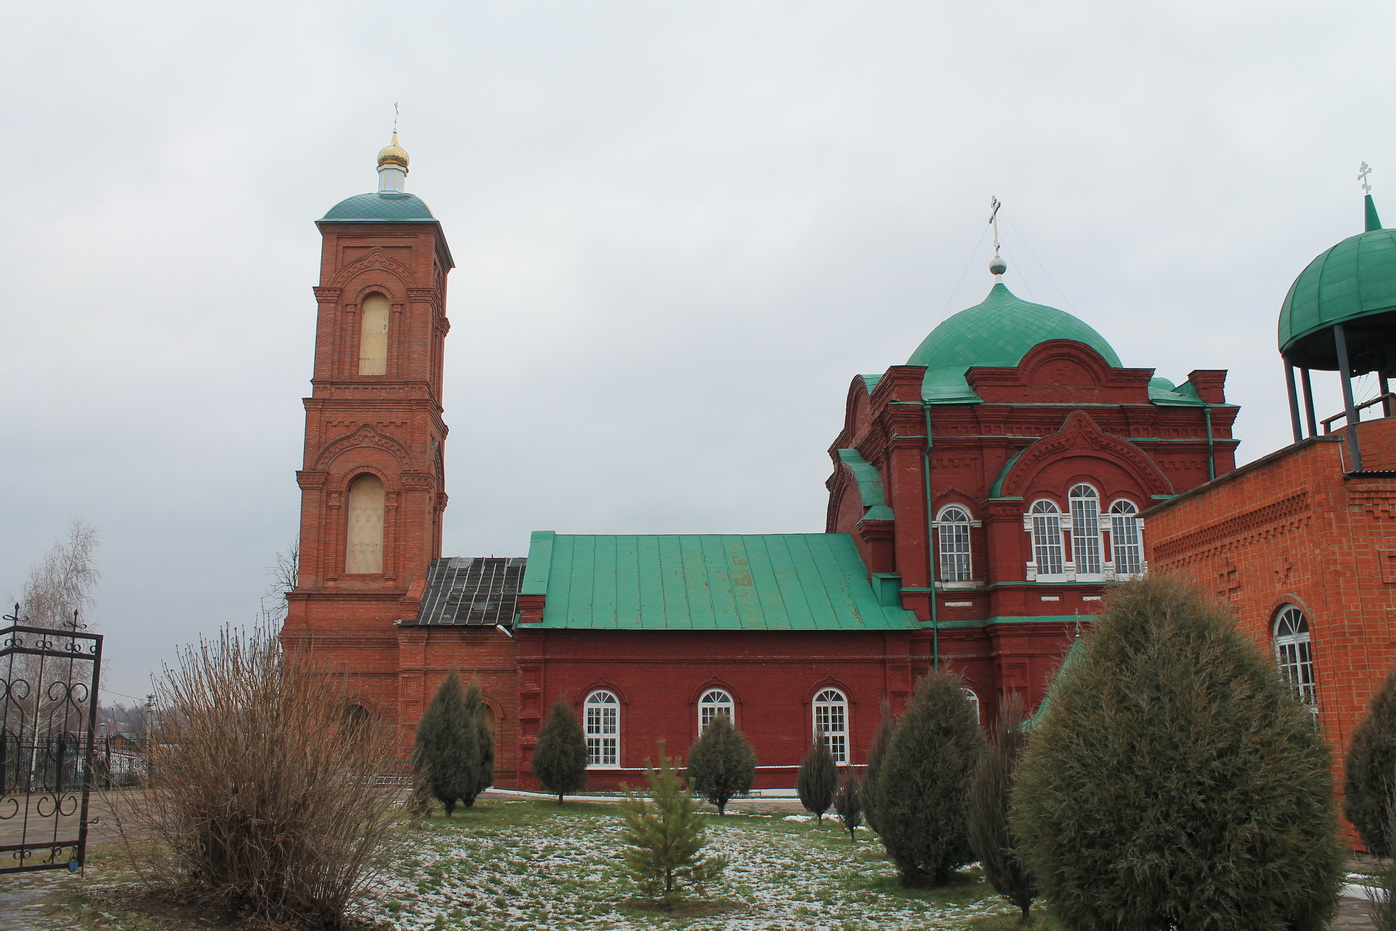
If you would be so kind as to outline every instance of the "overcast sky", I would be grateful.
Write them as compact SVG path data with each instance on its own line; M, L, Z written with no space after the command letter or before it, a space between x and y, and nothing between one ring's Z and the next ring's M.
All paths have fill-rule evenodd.
M76 517L97 526L102 539L95 625L107 638L109 702L146 694L150 673L201 634L255 621L269 566L297 531L303 406L311 372L319 240L313 221L344 197L376 188L375 159L401 103L401 142L413 158L408 185L439 217L458 265L450 280L446 383L448 555L523 555L532 532L822 531L829 459L851 377L903 362L930 329L988 293L988 200L997 194L1010 288L1021 297L1070 310L1101 332L1125 362L1180 382L1195 368L1227 368L1243 462L1287 444L1290 435L1274 323L1287 286L1315 254L1363 228L1357 165L1369 161L1377 205L1396 221L1395 5L1388 2L817 2L813 0L376 3L66 2L10 5L0 75L8 182L0 234L0 310L4 310L1 592L18 592L27 569Z

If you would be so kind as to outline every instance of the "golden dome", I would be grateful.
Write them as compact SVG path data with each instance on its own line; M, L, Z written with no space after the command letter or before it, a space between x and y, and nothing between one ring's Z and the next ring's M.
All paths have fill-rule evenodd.
M409 158L407 152L398 145L397 133L394 132L390 144L378 152L377 163L380 168L386 165L391 165L407 169L409 164Z

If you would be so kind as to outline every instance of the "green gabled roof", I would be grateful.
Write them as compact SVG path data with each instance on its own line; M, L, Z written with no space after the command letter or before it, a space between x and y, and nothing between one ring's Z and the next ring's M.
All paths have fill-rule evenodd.
M1283 301L1278 323L1278 344L1289 364L1332 371L1338 368L1332 327L1337 323L1354 324L1356 331L1348 337L1354 364L1362 364L1368 342L1375 354L1360 371L1384 368L1392 354L1390 332L1396 321L1396 230L1382 228L1370 195L1365 198L1367 231L1339 242L1313 259L1292 284ZM1381 329L1375 334L1362 334L1360 325L1375 325Z
M703 630L871 630L910 629L918 626L911 612L879 602L851 537L844 534L577 535L541 531L533 533L521 595L545 595L543 621L535 625L547 629Z
M1049 711L1052 698L1062 678L1063 673L1083 661L1086 649L1082 638L1078 635L1073 641L1036 712L1024 723L1024 730L1034 730L1041 727Z
M923 398L930 403L966 403L980 400L969 388L964 376L971 366L1015 366L1036 345L1053 338L1074 340L1090 346L1112 367L1122 367L1119 358L1107 341L1089 325L1060 309L1020 300L1000 282L994 285L984 301L952 316L936 327L922 342L908 360L908 365L925 366L927 370L923 380Z
M384 192L380 193L368 193L352 196L335 205L319 222L335 221L404 222L436 221L426 204L417 196L407 193Z
M839 449L836 453L840 461L850 469L858 489L862 505L865 509L865 518L888 520L893 518L891 510L886 505L883 479L881 473L877 468L866 461L856 449Z

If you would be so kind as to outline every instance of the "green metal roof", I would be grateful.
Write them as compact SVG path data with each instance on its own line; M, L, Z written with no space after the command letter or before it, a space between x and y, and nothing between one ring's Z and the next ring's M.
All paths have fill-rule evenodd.
M916 628L915 616L898 605L880 603L850 535L844 534L570 535L541 531L533 533L521 595L546 595L543 619L537 626L548 629L707 630L875 630Z
M335 205L319 222L334 221L402 222L425 221L436 222L426 203L412 193L369 193L352 196Z
M1336 371L1336 351L1331 329L1334 325L1396 313L1396 230L1382 229L1370 194L1366 199L1366 231L1342 241L1314 258L1295 280L1283 301L1278 324L1279 350L1292 365ZM1384 334L1372 337L1379 352L1389 353L1390 333L1396 319L1387 319ZM1350 337L1350 350L1360 356L1363 340L1359 334L1356 346Z
M867 511L864 517L878 515L872 519L892 519L892 512L886 505L883 479L880 470L866 461L856 449L839 449L836 453L840 461L850 469L858 489L862 505Z
M1079 634L1073 641L1039 706L1036 712L1024 722L1024 730L1035 730L1041 727L1049 711L1053 696L1064 673L1084 660L1086 646Z
M1196 389L1189 381L1180 386L1174 386L1172 382L1166 378L1160 376L1156 376L1150 379L1148 387L1148 394L1150 401L1156 404L1166 406L1206 406L1206 402L1202 401L1197 394Z
M1107 341L1088 324L1062 310L1018 299L1001 282L995 284L984 301L954 315L937 326L922 342L906 364L926 366L922 394L928 403L966 403L980 400L969 388L964 376L970 366L1014 366L1036 345L1051 339L1067 339L1082 342L1097 351L1111 367L1122 367L1119 358Z

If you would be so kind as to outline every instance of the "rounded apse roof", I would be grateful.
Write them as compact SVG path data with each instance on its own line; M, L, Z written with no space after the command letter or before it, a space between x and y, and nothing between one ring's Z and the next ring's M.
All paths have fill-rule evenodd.
M1289 364L1311 369L1338 370L1338 366L1333 325L1344 324L1352 375L1378 370L1389 372L1396 366L1396 230L1382 229L1370 196L1367 200L1367 231L1341 241L1313 259L1292 284L1282 304L1278 324L1278 342L1281 353Z
M425 203L415 195L406 193L383 192L355 195L336 204L320 221L350 221L389 222L436 221Z
M1122 367L1117 354L1105 339L1089 325L1068 313L1049 306L1023 301L1011 293L1003 283L996 283L984 301L946 319L927 336L908 359L907 365L924 365L927 369L923 384L923 397L944 402L976 400L963 376L970 366L1015 366L1035 346L1048 340L1065 339L1081 342L1096 350L1112 368Z

